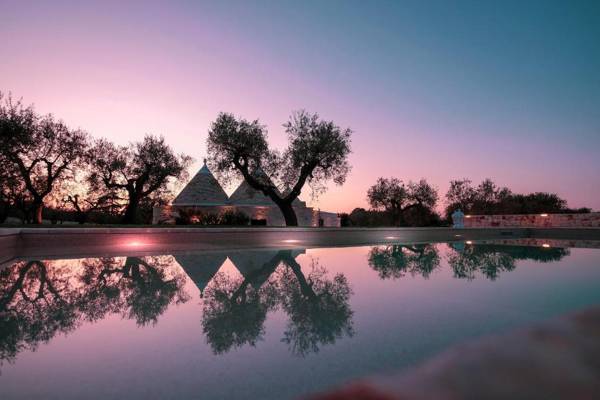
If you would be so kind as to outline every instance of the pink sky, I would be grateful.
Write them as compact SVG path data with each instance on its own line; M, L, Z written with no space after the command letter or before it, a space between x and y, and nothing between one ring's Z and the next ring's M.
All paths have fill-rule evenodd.
M484 67L476 63L464 65L443 51L429 51L431 43L406 42L404 50L364 39L379 33L373 27L357 26L358 32L340 23L339 30L329 32L326 25L299 17L288 21L256 11L260 19L244 21L240 4L230 13L218 6L107 5L88 7L71 4L43 4L33 7L9 2L0 20L0 89L35 105L39 112L55 114L73 127L80 127L97 137L105 137L118 143L140 140L146 133L162 134L176 151L186 153L197 159L192 172L201 166L209 123L223 110L251 119L258 118L268 126L272 145L282 148L286 141L282 126L293 109L306 108L355 131L353 138L352 171L343 187L330 186L328 192L310 203L326 211L350 211L356 207L366 207L366 192L379 176L394 176L404 180L425 178L438 187L442 199L450 179L470 178L476 183L487 177L518 192L551 191L567 199L571 207L588 206L600 210L600 163L598 159L598 115L586 112L593 104L568 107L542 99L519 97L525 86L508 87L504 95L483 79ZM320 28L320 40L302 36ZM464 82L453 79L463 73ZM307 189L302 197L309 201ZM389 53L399 51L395 59Z

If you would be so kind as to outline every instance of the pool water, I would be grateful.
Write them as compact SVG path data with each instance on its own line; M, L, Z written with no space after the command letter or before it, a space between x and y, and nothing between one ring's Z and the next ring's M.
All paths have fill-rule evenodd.
M516 241L510 243L391 244L359 247L196 252L192 250L166 254L70 259L18 260L0 270L0 399L101 399L119 398L286 399L324 390L361 377L409 368L456 344L467 342L484 335L503 332L600 303L600 249L528 246Z

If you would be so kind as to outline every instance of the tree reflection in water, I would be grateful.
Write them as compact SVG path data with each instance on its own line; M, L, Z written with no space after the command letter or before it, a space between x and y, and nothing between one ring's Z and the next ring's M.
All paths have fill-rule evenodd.
M450 245L452 251L448 256L448 262L456 278L473 280L478 272L490 280L495 280L501 272L514 270L516 266L515 262L518 260L532 260L540 262L547 262L558 261L570 254L569 250L564 248L548 248L529 246L509 245L487 244L474 244L454 243Z
M268 311L280 308L288 315L289 319L282 341L287 344L293 354L304 356L311 352L318 352L320 346L334 343L340 337L353 335L352 320L353 313L349 305L351 290L344 275L338 274L331 279L326 276L326 270L313 260L309 275L305 275L291 250L282 250L277 252L260 267L249 271L236 265L241 271L246 271L243 278L236 279L219 272L204 292L204 315L202 325L208 341L216 354L226 352L233 348L248 344L253 346L263 337L265 320Z
M114 312L137 322L138 326L156 322L158 317L164 312L169 304L185 302L189 297L182 288L187 277L179 271L168 267L174 262L171 256L152 257L104 258L83 260L80 265L71 262L63 263L56 261L20 261L0 272L0 363L5 361L12 362L18 353L24 350L35 350L40 343L46 343L58 333L69 333L85 321L97 321Z
M217 273L203 294L203 330L207 337L208 342L216 354L224 353L235 347L239 347L247 343L253 346L263 337L267 312L275 308L277 304L277 294L275 286L269 281L258 288L250 284L254 278L264 273L275 269L274 263L268 263L264 268L255 271L244 278L234 278L223 272Z
M327 271L316 260L312 260L311 270L308 276L304 275L299 264L289 253L283 253L282 258L283 263L286 267L277 272L277 280L282 308L290 317L282 341L288 344L292 352L297 355L304 356L311 352L318 353L320 345L334 344L336 340L345 336L353 337L354 332L352 322L353 313L349 305L349 299L352 292L346 278L343 274L337 274L329 281L326 276Z
M412 276L419 275L427 279L433 271L439 267L440 263L440 257L437 248L431 244L420 244L406 245L375 246L369 251L368 262L371 267L378 272L381 279L396 279L404 276L409 272Z
M282 310L289 318L281 339L295 355L304 356L347 336L353 336L353 314L349 302L352 292L344 274L328 275L326 269L313 259L309 270L304 271L295 259L299 251L285 250L264 250L232 254L225 253L177 256L184 270L187 263L200 264L187 271L201 291L203 310L202 328L213 351L219 354L247 344L253 346L264 337L264 325L269 311ZM47 342L58 333L69 333L85 321L98 321L110 314L118 314L141 325L155 324L170 304L186 302L189 298L183 288L187 277L180 269L170 267L175 264L173 256L154 256L150 257L100 258L69 262L57 261L20 261L0 272L0 362L13 361L18 353L24 350L35 350L39 343ZM493 280L502 272L514 270L516 260L532 259L541 262L558 261L569 254L569 249L510 245L453 243L447 258L456 278L474 279L478 272ZM435 244L374 246L369 253L369 264L383 279L403 277L407 274L429 277L440 265L440 256ZM228 256L242 274L239 278L217 271Z

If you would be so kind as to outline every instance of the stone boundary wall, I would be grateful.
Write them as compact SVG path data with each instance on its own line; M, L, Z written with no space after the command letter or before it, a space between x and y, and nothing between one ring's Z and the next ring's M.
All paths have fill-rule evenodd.
M464 219L464 224L465 228L510 227L533 228L573 228L600 227L600 211L595 213L575 214L537 214L515 215L466 215Z

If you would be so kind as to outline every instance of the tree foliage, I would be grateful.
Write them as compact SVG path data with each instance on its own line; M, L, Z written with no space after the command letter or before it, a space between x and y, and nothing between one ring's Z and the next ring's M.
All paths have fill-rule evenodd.
M516 194L506 187L499 187L490 179L485 179L478 186L474 187L469 179L452 180L446 196L446 216L449 217L457 208L468 214L528 214L547 213L590 212L589 208L574 210L567 208L567 202L556 194L540 192L526 194Z
M152 195L168 192L168 185L172 180L179 181L187 179L187 169L192 160L188 155L176 155L170 147L165 143L164 138L147 135L142 142L133 143L126 146L118 146L103 139L97 140L89 152L90 161L92 168L88 177L88 181L93 191L107 197L120 200L124 210L123 223L135 223L138 219L138 212L144 201L153 200L158 203L161 199L153 199Z
M211 127L207 141L209 160L217 175L225 181L240 176L254 189L269 197L281 210L287 225L296 226L298 222L292 203L301 193L306 183L312 188L315 195L324 191L326 181L332 181L339 185L343 184L350 169L349 159L351 129L342 129L333 122L320 119L317 114L310 114L305 111L294 112L284 127L288 136L288 147L282 152L271 149L267 142L267 130L258 120L248 121L227 113L221 113Z
M558 261L570 254L569 249L553 247L549 248L530 246L489 244L470 244L465 246L463 243L457 243L450 246L453 250L447 257L449 266L453 269L454 277L463 279L472 280L479 274L491 280L496 280L502 272L515 270L517 260L532 260L543 263L547 262Z
M377 271L381 279L396 279L405 276L408 272L413 276L420 275L425 278L428 278L432 272L438 268L440 264L440 257L435 245L429 244L416 244L412 245L400 245L378 246L373 247L369 253L368 263L373 269Z
M174 263L172 256L149 256L151 257L103 258L86 259L65 264L60 262L35 260L31 261L20 261L0 271L0 364L13 361L19 352L26 350L35 350L40 343L46 343L58 334L70 333L87 321L97 321L113 313L135 321L140 326L157 323L158 317L172 304L184 303L190 298L184 289L186 277L180 270L169 267ZM79 262L83 268L72 265Z
M419 208L427 210L431 210L435 207L438 197L437 190L424 179L417 182L410 181L406 184L402 181L396 178L379 178L375 184L369 188L367 195L368 200L371 207L376 210L386 210L391 216L393 225L401 225L404 221L404 214L409 210L415 208Z
M352 311L348 302L352 292L344 275L338 274L328 279L325 269L313 260L310 272L305 274L290 250L281 250L263 265L240 278L235 278L218 272L205 290L203 298L204 314L202 324L209 343L216 354L224 353L231 349L245 345L255 346L258 341L262 340L267 312L281 308L289 318L282 340L294 355L305 356L310 353L319 351L320 346L330 344L344 336L353 336Z
M88 145L88 135L82 131L68 128L62 121L55 120L52 115L41 116L36 114L32 106L25 107L21 101L13 101L10 95L5 98L0 92L0 164L7 168L8 178L21 180L25 194L21 200L27 219L31 218L36 223L41 224L45 198L52 193L58 183L72 178L73 170L81 165ZM2 187L6 186L8 181L3 181ZM3 188L3 197L8 190Z

